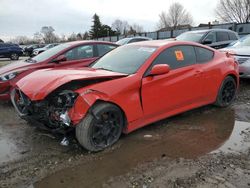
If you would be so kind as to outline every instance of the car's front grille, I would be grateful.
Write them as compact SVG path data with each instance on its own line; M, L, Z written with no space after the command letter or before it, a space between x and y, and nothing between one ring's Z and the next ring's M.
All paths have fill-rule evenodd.
M249 60L250 60L250 57L239 57L238 55L237 62L238 60L239 64L242 64Z

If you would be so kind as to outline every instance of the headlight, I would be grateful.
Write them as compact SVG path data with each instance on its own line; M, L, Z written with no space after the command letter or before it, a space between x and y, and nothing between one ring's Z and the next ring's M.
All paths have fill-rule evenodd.
M7 81L12 79L16 77L18 73L16 72L11 72L13 73L6 74L2 76L0 76L0 80L3 81Z
M235 55L234 57L239 64L243 64L244 63L245 64L250 62L250 57L248 56L239 56Z

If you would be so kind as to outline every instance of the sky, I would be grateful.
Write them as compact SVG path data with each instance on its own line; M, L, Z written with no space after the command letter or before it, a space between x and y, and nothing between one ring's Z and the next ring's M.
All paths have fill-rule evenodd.
M55 33L59 35L59 36L63 34L68 35L72 33L82 33L89 30L92 24L92 17L96 12L100 17L101 22L110 26L115 19L127 20L130 25L135 23L143 26L145 31L155 31L157 23L159 20L159 14L163 11L167 12L170 5L175 2L181 3L184 7L193 17L194 25L198 25L200 23L207 23L216 19L215 11L214 11L219 0L147 0L126 0L125 2L117 0L39 0L0 0L0 38L4 40L9 40L14 37L22 35L32 37L35 32L40 31L42 26L51 26L55 29Z

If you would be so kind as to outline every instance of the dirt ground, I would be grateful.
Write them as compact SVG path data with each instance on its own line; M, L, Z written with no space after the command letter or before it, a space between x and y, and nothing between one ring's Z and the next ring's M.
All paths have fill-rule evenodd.
M123 135L117 144L102 152L90 153L81 148L72 136L68 147L60 145L61 135L53 135L43 130L28 125L18 117L10 103L0 102L0 188L19 187L39 188L100 187L131 187L135 188L162 187L217 187L221 188L250 187L250 80L242 80L237 99L231 107L225 108L218 108L211 105L197 109L157 122L128 135ZM0 61L2 63L8 61Z

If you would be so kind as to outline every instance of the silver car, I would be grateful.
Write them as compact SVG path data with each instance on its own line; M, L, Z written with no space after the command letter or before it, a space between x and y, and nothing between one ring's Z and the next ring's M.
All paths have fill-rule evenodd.
M239 71L240 77L245 78L250 78L250 35L246 35L237 41L233 43L227 47L220 50L223 51L228 52L235 57L239 64Z

